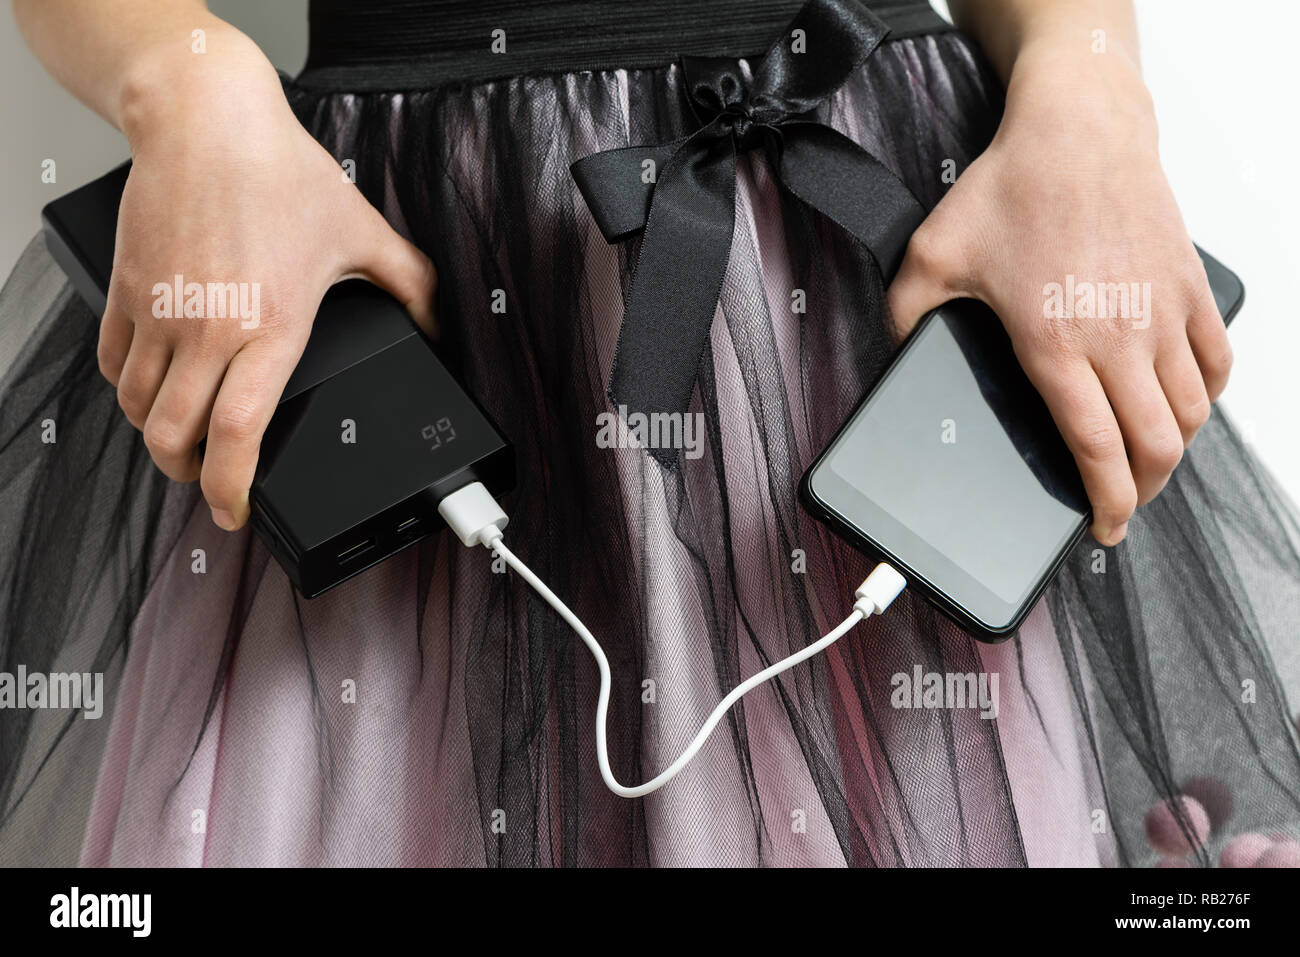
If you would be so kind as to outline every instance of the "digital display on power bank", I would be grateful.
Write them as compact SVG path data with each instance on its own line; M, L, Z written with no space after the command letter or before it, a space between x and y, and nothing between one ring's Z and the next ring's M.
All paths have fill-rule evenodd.
M1021 370L997 317L979 304L948 304L925 322L828 451L811 478L813 493L823 504L979 620L994 628L1011 621L1086 521L1088 506L1075 466L1044 404Z
M444 416L437 419L436 422L425 425L421 430L421 439L427 443L430 451L437 451L455 440L456 432L450 417Z

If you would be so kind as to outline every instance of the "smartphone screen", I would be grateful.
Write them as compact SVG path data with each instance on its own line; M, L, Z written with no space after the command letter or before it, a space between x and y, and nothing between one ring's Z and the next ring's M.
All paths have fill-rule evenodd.
M890 562L924 595L978 637L996 641L1017 629L1071 549L1090 525L1091 511L1078 470L1041 397L1023 373L999 318L986 306L972 300L956 300L931 313L918 326L882 378L803 478L802 496L812 512L869 553ZM1237 277L1202 251L1211 287L1226 322L1240 306L1244 291Z
M988 308L970 300L946 304L919 327L900 356L810 473L808 489L819 503L853 528L866 532L874 549L902 564L908 578L920 578L992 632L1009 626L1088 523L1089 507L1079 476L1042 400L1022 373L1000 322Z

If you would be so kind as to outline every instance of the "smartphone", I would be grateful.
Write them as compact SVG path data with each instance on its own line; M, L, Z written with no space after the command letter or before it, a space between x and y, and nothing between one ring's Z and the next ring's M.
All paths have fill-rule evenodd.
M1013 635L1091 524L1091 511L1077 467L1046 406L1021 369L1000 319L986 306L973 300L954 300L927 314L912 332L878 382L805 473L800 484L800 496L808 511L870 557L892 564L918 593L979 640L996 643ZM1229 323L1244 300L1244 287L1237 276L1198 247L1221 315Z

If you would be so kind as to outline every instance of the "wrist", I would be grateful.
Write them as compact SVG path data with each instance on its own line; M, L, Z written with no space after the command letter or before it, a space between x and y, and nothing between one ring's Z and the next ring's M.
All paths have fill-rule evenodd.
M1054 48L1063 54L1084 53L1110 60L1119 60L1140 74L1140 56L1136 22L1132 4L1129 0L1051 0L1047 2L1023 4L1015 25L1010 46L1011 59L1018 59L1020 54L1042 48Z
M207 15L198 19L190 18L170 29L164 29L133 54L119 85L113 120L128 140L132 153L157 136L211 112L212 104L220 104L244 78L266 74L278 84L274 69L251 39L220 19Z
M1007 84L1007 113L1038 107L1060 114L1067 109L1073 124L1082 129L1107 129L1127 135L1155 130L1154 104L1140 72L1135 45L1109 34L1095 43L1081 26L1065 27L1058 19L1052 27L1031 28L1018 47Z

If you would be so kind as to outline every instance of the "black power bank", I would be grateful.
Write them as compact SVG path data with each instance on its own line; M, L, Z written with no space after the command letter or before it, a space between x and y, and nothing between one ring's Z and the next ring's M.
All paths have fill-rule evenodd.
M457 383L403 307L388 294L363 280L349 280L332 287L323 299L307 345L265 433L250 497L252 526L304 597L314 597L446 525L436 511L441 498L477 480L498 497L514 487L514 450L481 407ZM129 163L47 205L41 214L49 251L97 316L103 314L112 266L118 209Z

